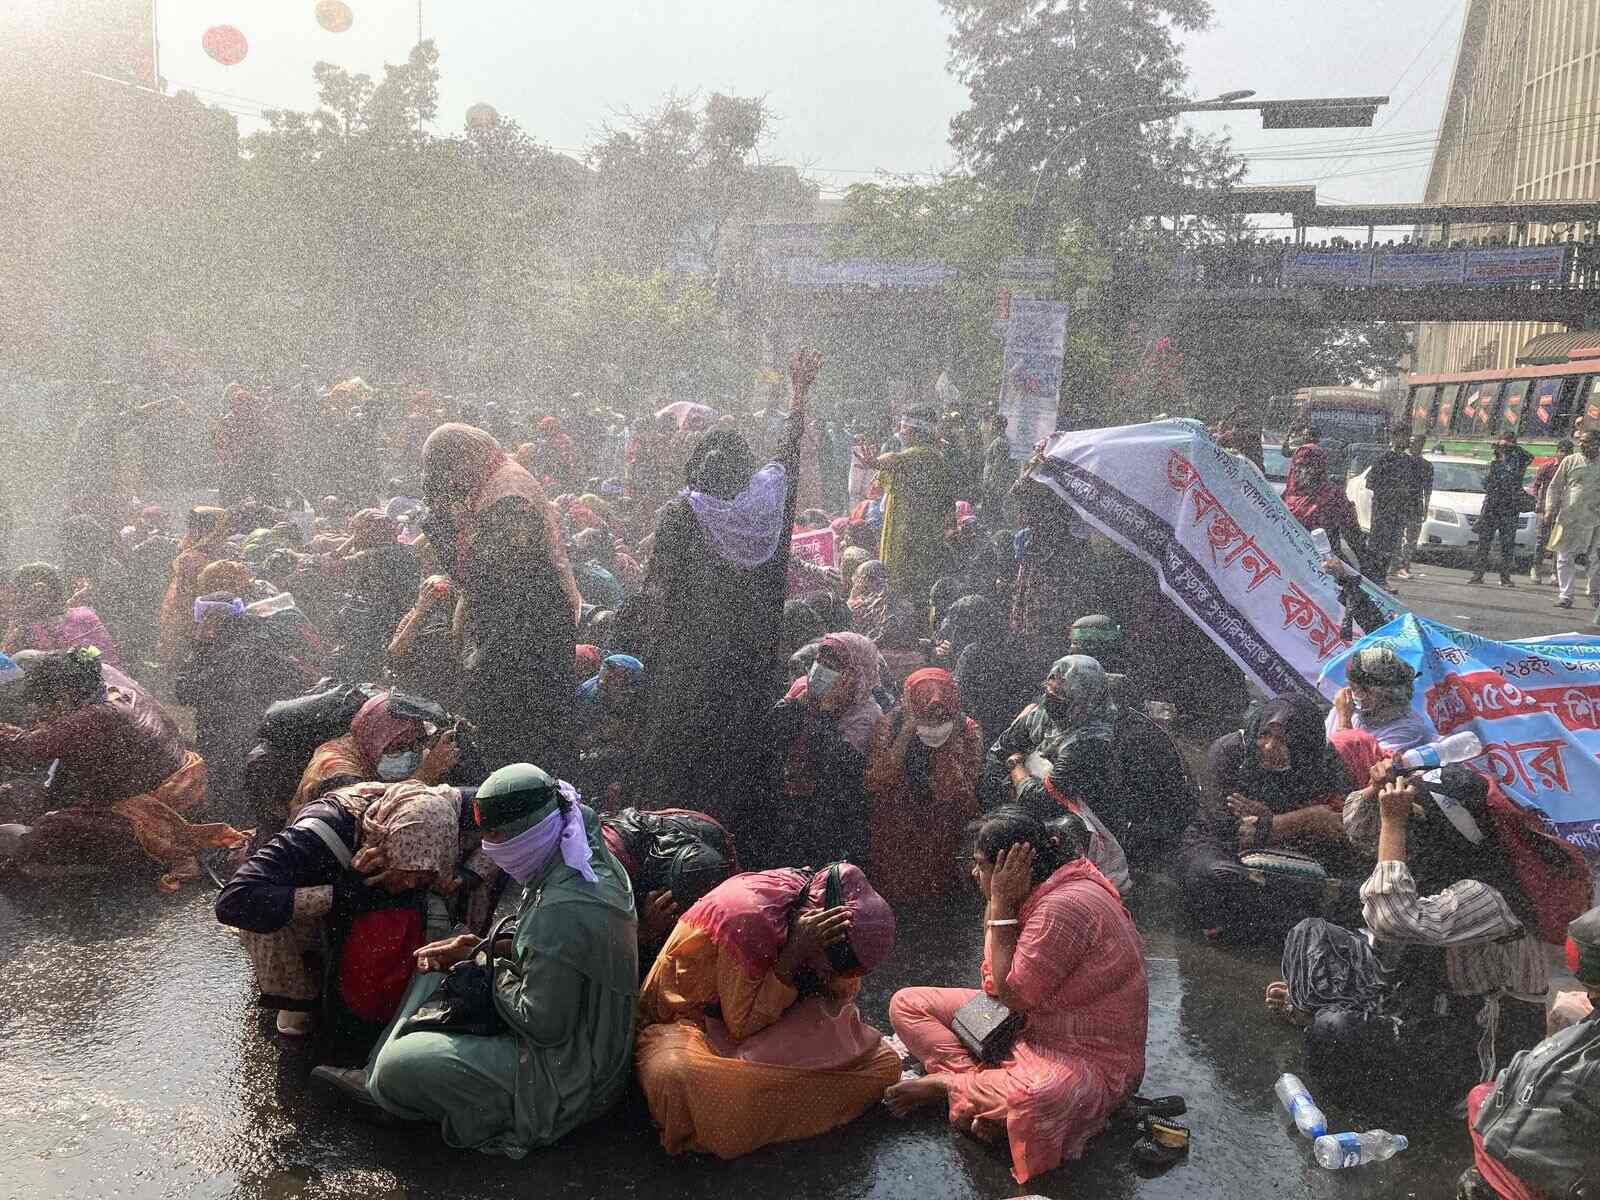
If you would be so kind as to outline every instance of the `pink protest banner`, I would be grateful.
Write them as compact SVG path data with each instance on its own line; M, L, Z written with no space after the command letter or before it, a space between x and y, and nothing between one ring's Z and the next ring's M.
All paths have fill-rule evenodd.
M836 565L836 540L834 531L829 527L804 533L796 533L792 535L791 546L792 557L830 568Z

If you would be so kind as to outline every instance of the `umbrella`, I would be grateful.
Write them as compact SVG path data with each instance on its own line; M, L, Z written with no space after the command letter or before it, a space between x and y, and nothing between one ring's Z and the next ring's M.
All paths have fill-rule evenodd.
M697 420L702 428L707 427L714 421L716 414L714 409L707 405L686 401L679 401L668 405L656 412L655 416L658 421L664 418L671 419L680 432L689 427L691 423Z

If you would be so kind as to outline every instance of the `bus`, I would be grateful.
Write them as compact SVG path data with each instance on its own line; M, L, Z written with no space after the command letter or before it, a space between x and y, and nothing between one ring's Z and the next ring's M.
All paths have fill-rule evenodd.
M1441 443L1445 453L1491 456L1488 443L1505 431L1515 431L1526 448L1538 458L1554 455L1557 438L1575 437L1582 428L1600 428L1600 348L1572 351L1568 363L1442 374L1411 374L1407 379L1413 428L1427 437L1430 448Z

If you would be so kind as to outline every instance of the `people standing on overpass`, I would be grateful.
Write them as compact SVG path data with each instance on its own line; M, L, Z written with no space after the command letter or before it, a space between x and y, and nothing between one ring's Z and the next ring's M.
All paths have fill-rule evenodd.
M1498 537L1501 556L1500 583L1505 589L1515 586L1510 574L1514 558L1514 539L1521 512L1525 511L1523 479L1532 456L1518 444L1514 431L1505 431L1494 444L1494 459L1486 476L1484 499L1477 526L1478 549L1474 572L1467 582L1482 583L1489 561L1491 543ZM1564 603L1563 607L1571 607L1569 591Z
M1426 519L1434 482L1434 467L1424 456L1426 444L1425 434L1417 433L1411 440L1408 458L1412 473L1412 491L1409 511L1396 554L1396 577L1400 579L1412 579L1411 558L1421 535L1421 527Z
M1586 593L1593 594L1596 566L1594 555L1597 536L1600 532L1600 466L1595 465L1600 456L1600 430L1588 430L1581 439L1579 453L1570 455L1563 460L1552 477L1546 495L1543 519L1553 525L1549 548L1556 553L1556 572L1559 589L1558 607L1572 608L1575 566L1582 565L1588 578Z

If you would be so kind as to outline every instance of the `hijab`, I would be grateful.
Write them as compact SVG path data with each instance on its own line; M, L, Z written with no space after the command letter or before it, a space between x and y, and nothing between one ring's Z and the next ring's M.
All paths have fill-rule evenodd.
M782 539L788 484L784 466L774 461L756 471L754 456L744 438L734 430L721 428L706 432L695 445L686 470L686 485L680 494L685 499L709 545L720 558L741 569L751 570L773 560Z
M1243 732L1243 755L1239 773L1239 788L1246 795L1267 805L1275 813L1286 812L1334 796L1344 796L1350 789L1350 777L1340 753L1327 739L1322 705L1307 696L1273 698L1251 706ZM1262 729L1275 724L1283 726L1289 761L1287 771L1271 771L1260 762L1256 741Z
M225 509L212 506L196 506L189 511L186 531L178 547L178 557L191 550L211 548L226 540L229 530L227 513Z
M852 588L855 574L861 566L873 559L871 553L862 547L852 545L845 548L840 556L840 564L841 580L846 588ZM844 539L840 533L839 544L843 545Z
M1361 712L1364 724L1381 725L1409 712L1417 673L1390 646L1374 645L1357 650L1347 659L1346 672L1348 682L1379 694L1380 704L1375 710Z
M422 466L425 494L434 505L441 499L464 501L469 512L477 514L503 499L514 496L522 498L540 510L547 502L543 488L531 474L503 452L497 440L484 430L461 423L448 423L437 427L429 436L422 447Z
M1047 713L1066 739L1061 744L1064 749L1082 738L1110 742L1112 735L1112 723L1118 710L1111 696L1110 681L1099 661L1085 655L1067 655L1057 660L1050 669L1049 678L1059 683L1055 697L1047 693L1044 704Z
M960 598L951 605L946 618L946 635L951 647L951 660L958 660L962 652L970 645L991 645L1000 641L1006 633L1006 625L997 606L987 596L969 595Z
M784 869L736 874L690 906L679 921L706 933L722 952L729 954L752 980L764 976L775 964L787 940L793 920L800 912L822 907L827 888L829 870ZM859 867L843 862L838 864L840 903L850 911L852 921L847 941L861 970L870 971L886 959L893 948L895 921L892 909L875 890Z
M388 710L390 693L384 692L368 700L351 721L350 734L365 759L375 766L392 747L420 736L424 731L422 721L392 715Z
M954 727L938 747L930 747L914 732L908 743L905 768L907 780L920 797L930 792L929 774L933 756L953 751L959 754L963 721L955 681L948 671L940 668L925 668L912 673L906 680L903 691L904 717L916 727L949 722Z
M1319 528L1335 531L1354 527L1358 524L1354 508L1341 486L1328 477L1329 456L1323 448L1314 444L1307 444L1294 451L1282 499L1290 511L1308 531ZM1320 465L1323 472L1321 482L1315 485L1304 483L1304 472Z
M865 752L873 728L883 711L872 696L880 681L880 656L877 646L868 638L857 633L837 632L823 636L822 645L833 649L847 663L850 693L835 717L841 736L858 750Z
M361 817L361 839L363 848L384 848L389 869L436 872L442 879L452 878L459 856L460 795L454 787L428 785L413 779L387 785L379 798L367 806Z
M220 559L208 564L198 575L197 586L202 594L225 592L238 597L246 596L254 582L254 573L244 564L236 561Z

